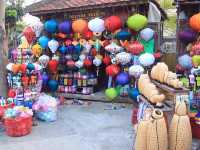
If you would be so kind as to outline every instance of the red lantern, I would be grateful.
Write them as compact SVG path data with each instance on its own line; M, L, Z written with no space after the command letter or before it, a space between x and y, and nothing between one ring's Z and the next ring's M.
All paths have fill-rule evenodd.
M56 73L58 64L58 61L56 60L50 60L48 64L49 71L52 73Z
M23 76L22 79L22 83L24 87L27 87L29 82L29 77L27 76Z
M92 31L88 30L83 33L84 38L88 40L92 38L93 36L93 35Z
M91 60L87 59L84 60L84 65L86 68L90 68L92 65L92 64Z
M91 50L91 54L92 56L96 56L97 54L97 52L95 48L92 48Z
M113 32L121 28L122 26L122 21L120 17L116 16L111 16L105 19L105 27L107 31Z
M21 64L20 66L20 70L24 75L26 72L27 68L26 64Z
M132 42L127 44L126 49L131 53L134 55L137 55L144 51L144 46L138 41L134 41Z
M10 89L8 92L8 97L11 98L15 98L16 95L16 91L14 89Z
M75 66L75 62L72 60L68 60L66 64L69 68L73 68Z
M27 40L27 41L30 45L36 37L35 33L31 27L28 27L24 29L23 34Z
M106 67L106 74L109 76L113 77L117 75L120 71L120 68L116 65L112 64Z
M103 59L103 62L106 66L110 64L111 62L111 58L109 56L105 56Z
M155 58L156 59L160 59L162 55L160 54L162 53L158 52L153 54Z

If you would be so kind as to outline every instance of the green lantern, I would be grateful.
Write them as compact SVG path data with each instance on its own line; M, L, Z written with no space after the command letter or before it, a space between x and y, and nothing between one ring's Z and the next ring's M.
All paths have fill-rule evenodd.
M114 88L110 88L106 89L105 93L106 97L110 100L114 100L118 95L118 93L116 89Z
M137 14L130 16L127 21L127 24L129 28L133 30L138 31L145 27L147 25L148 21L146 17L147 16L139 15L141 14Z

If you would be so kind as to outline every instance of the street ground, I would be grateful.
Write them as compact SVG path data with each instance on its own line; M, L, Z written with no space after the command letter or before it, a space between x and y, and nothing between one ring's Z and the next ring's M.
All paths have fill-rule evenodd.
M111 104L101 103L92 103L91 105L87 106L70 105L66 106L62 106L59 110L58 120L56 122L50 123L39 122L38 126L34 127L32 133L24 137L13 138L7 136L3 133L0 133L0 150L133 150L134 137L134 133L133 128L131 124L131 117L132 107L133 106L129 105L123 108L116 110L108 110L111 108ZM200 150L196 148L199 147L200 143L199 141L194 140L193 146L193 150Z

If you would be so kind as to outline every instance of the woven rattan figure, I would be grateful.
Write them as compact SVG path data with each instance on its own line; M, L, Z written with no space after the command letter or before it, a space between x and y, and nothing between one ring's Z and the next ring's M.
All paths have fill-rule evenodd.
M170 125L169 134L169 140L170 150L191 150L192 141L192 137L191 130L190 122L189 118L187 114L187 107L184 101L178 101L176 102L175 113L173 117L172 121Z
M163 113L161 110L155 109L152 114L152 119L148 125L147 132L147 150L168 150L168 138L166 122L164 118Z

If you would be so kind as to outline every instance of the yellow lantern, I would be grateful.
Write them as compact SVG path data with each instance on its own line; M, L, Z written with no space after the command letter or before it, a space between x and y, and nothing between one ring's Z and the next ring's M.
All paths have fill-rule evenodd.
M32 46L32 53L35 57L39 57L42 53L42 47L38 44L36 44Z

